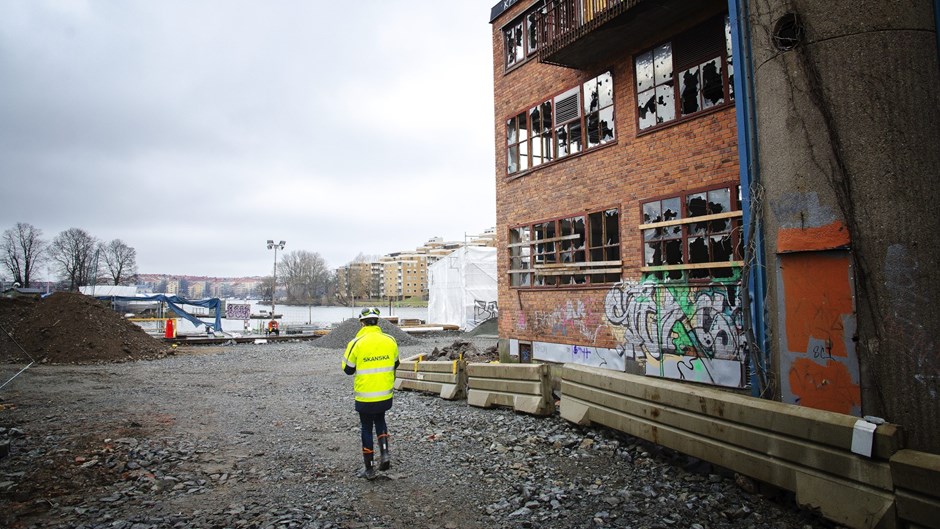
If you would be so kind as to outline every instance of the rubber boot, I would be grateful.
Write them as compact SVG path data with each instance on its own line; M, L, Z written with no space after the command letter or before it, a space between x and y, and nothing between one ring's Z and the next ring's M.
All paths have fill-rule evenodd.
M372 480L376 478L376 471L373 464L374 452L371 450L364 447L363 452L364 468L357 475L358 477L367 479L368 480Z
M387 433L379 436L379 445L380 451L379 466L379 470L386 471L390 468L390 463L391 459L388 439L389 437Z

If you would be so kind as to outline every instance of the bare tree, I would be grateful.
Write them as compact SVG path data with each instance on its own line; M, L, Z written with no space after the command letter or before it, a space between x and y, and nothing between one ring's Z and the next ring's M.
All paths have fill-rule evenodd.
M5 231L0 242L0 252L2 252L2 265L13 275L13 280L25 288L29 287L35 272L43 263L48 244L41 237L43 231L27 223L17 223L14 227Z
M136 251L133 247L129 247L121 239L115 239L105 244L101 244L99 250L105 269L114 285L128 284L135 280L137 274Z
M318 253L302 250L298 250L284 255L278 266L278 273L283 277L287 292L288 302L312 303L327 293L330 274L325 261Z
M71 228L58 234L53 241L51 249L51 257L57 267L62 279L69 283L69 290L77 290L79 286L87 284L89 280L97 278L98 274L98 264L97 255L98 240L80 228Z

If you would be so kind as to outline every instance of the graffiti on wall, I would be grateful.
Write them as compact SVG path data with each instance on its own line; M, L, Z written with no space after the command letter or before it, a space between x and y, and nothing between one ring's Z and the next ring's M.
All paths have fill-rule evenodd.
M553 310L543 312L537 311L533 313L529 330L539 335L583 339L593 344L596 340L598 333L604 329L605 325L602 311L598 310L595 303L589 300L568 300L564 305Z
M498 316L498 306L497 301L474 300L473 311L473 322L482 322Z
M536 360L540 360L561 363L573 363L621 371L625 370L625 360L620 350L581 345L562 344L543 342L532 342L532 348L533 356Z
M743 386L746 341L740 305L738 283L699 285L659 283L653 279L640 283L620 283L608 291L605 300L605 313L614 335L620 343L624 356L645 363L648 375L737 387Z

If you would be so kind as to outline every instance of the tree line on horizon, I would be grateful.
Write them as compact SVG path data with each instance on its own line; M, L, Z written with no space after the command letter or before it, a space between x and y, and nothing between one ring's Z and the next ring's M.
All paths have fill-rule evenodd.
M29 288L45 265L57 276L59 290L78 291L79 287L92 284L133 285L139 283L135 249L119 239L104 242L80 228L70 228L61 232L50 241L43 238L42 230L28 223L19 222L15 226L4 231L0 240L0 266L10 274L14 283L24 288ZM283 289L287 304L310 304L347 303L368 297L369 277L349 277L343 293L339 292L337 276L319 253L305 250L296 250L284 254L276 265L278 283ZM273 275L262 279L261 292L262 298L271 300L275 292ZM365 261L369 258L361 254L354 261Z

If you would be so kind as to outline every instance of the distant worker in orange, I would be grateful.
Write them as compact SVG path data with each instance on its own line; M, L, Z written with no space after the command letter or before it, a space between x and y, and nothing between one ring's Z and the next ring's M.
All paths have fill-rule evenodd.
M273 319L268 322L267 331L267 335L273 334L279 337L279 323Z

